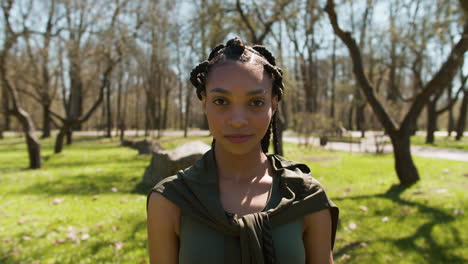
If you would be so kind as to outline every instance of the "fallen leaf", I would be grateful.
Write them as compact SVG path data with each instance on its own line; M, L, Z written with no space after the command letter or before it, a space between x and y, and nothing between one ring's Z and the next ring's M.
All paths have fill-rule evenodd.
M146 259L142 258L143 259L140 259L139 263L146 263Z
M28 241L31 240L31 237L27 236L23 236L22 238L24 241Z
M463 210L459 209L455 209L453 212L454 215L458 215L463 214Z
M389 218L386 216L382 218L381 221L384 222L384 223L389 221Z
M66 242L66 240L62 239L58 239L56 240L55 240L53 244L57 246L58 245L62 244Z
M19 225L21 225L25 223L25 220L24 219L20 219L17 223Z
M369 210L368 209L366 206L361 205L360 207L359 205L359 209L365 212Z
M118 250L119 250L123 248L124 244L125 243L118 241L120 242L115 242L114 245L117 251Z
M50 204L52 205L56 205L61 203L65 200L62 198L55 198Z
M414 210L410 208L405 208L401 209L401 212L406 215L410 214L414 212Z
M350 222L348 226L351 230L355 230L357 228L357 224L353 222Z

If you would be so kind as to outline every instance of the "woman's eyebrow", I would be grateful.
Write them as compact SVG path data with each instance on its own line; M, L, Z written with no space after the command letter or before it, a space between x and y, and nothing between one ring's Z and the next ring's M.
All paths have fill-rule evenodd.
M225 89L218 87L212 89L208 92L213 93L211 92L226 94L231 94L231 92ZM261 88L259 89L253 90L246 93L248 96L261 94L265 94L266 90Z

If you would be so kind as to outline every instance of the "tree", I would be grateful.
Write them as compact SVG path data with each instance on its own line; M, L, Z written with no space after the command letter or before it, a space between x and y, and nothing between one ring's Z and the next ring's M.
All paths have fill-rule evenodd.
M460 39L452 49L448 57L438 71L416 96L399 127L376 96L373 88L365 74L362 61L361 52L355 40L350 32L342 30L338 23L338 19L335 10L335 5L333 0L328 0L325 9L330 20L334 32L347 47L351 56L353 63L353 70L355 77L373 110L386 132L390 137L392 143L395 160L395 165L400 184L405 185L413 184L419 180L419 175L416 167L412 159L410 149L410 137L415 125L416 120L424 106L431 96L447 86L451 81L461 66L463 61L463 56L468 46L468 21L465 20L463 33Z
M11 108L6 111L16 117L22 126L26 141L29 157L29 168L34 169L41 168L41 145L34 135L35 128L30 115L21 107L17 90L8 78L9 71L8 68L10 64L8 60L10 51L17 42L20 37L31 33L25 26L21 32L15 32L10 21L10 16L14 1L2 1L1 6L2 12L4 19L5 32L3 38L3 48L0 52L0 72L2 85L9 94L12 102Z

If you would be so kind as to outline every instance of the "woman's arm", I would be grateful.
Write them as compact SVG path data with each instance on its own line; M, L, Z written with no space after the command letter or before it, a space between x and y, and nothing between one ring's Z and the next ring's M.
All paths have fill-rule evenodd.
M147 221L148 242L150 261L151 264L178 264L178 251L179 243L178 239L180 218L180 209L174 204L158 193L151 193L148 204Z
M304 225L303 240L306 253L306 264L314 264L333 263L333 257L331 247L331 243L332 223L330 211L329 209L325 209L305 216L303 217Z

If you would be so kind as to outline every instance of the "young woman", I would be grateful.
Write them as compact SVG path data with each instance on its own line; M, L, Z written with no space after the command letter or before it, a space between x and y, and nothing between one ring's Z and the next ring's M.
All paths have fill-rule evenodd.
M186 263L285 263L289 264L304 263L333 263L332 251L338 218L338 208L329 200L320 184L309 175L310 170L306 165L290 161L276 154L267 154L271 133L276 144L276 112L283 93L282 70L275 65L275 59L264 46L245 46L240 38L235 38L214 48L208 59L197 66L191 73L191 80L201 101L213 138L212 149L192 166L158 183L148 196L147 210L148 242L151 263L165 264Z

